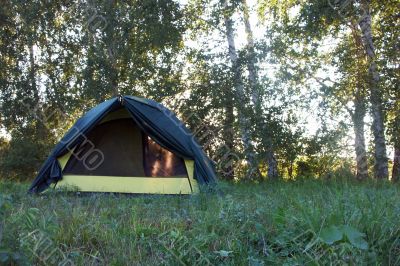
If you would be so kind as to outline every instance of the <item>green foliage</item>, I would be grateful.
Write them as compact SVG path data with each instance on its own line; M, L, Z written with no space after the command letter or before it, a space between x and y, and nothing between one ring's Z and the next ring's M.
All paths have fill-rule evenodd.
M249 121L249 139L253 141L258 166L266 176L269 163L276 161L282 177L309 176L323 176L348 162L349 150L344 159L341 153L344 148L343 141L349 137L344 134L328 137L336 130L351 125L367 135L364 119L368 117L368 65L363 48L358 22L362 11L357 1L299 1L261 0L254 6L250 5L250 16L257 8L259 21L257 33L266 29L264 38L254 37L254 45L237 43L238 65L233 66L229 58L225 25L226 14L233 19L233 35L241 33L246 2L237 0L221 1L212 0L162 1L153 0L135 1L29 1L11 0L3 3L0 13L0 127L11 138L0 142L0 177L27 179L33 177L53 145L80 115L100 102L118 94L127 94L147 97L163 103L175 111L196 134L207 153L215 160L221 173L226 154L235 154L235 177L240 178L246 167L241 164L246 155L244 148L238 114L242 112ZM396 0L371 2L372 32L376 49L376 61L381 78L380 87L383 93L388 142L399 147L400 126L399 79L398 62L399 6ZM320 124L318 133L311 137L306 131L307 113L316 111ZM244 91L243 97L236 97L236 79L241 79ZM258 97L254 113L250 103L253 95ZM250 68L255 74L250 78Z
M356 229L352 227L347 225L336 227L338 226L332 226L328 228L323 229L320 234L320 238L321 238L323 242L329 245L333 245L335 242L348 240L347 241L353 246L360 249L367 250L368 248L368 243L364 240L365 234L361 233Z
M380 182L354 183L338 176L328 181L315 181L305 180L286 182L270 182L262 184L221 184L223 197L212 193L188 197L170 196L133 196L117 194L86 194L50 191L39 196L25 195L27 185L4 182L0 183L0 193L14 196L8 199L9 208L2 208L5 225L1 248L13 252L20 251L20 256L26 258L30 264L41 264L49 251L41 253L40 244L46 243L55 250L53 259L59 261L67 258L77 264L105 264L112 265L139 264L143 265L160 264L189 264L258 265L269 264L290 265L307 264L324 265L329 263L358 265L373 264L395 265L399 263L400 232L397 225L400 217L399 200L399 187Z
M16 178L20 180L31 180L40 167L53 147L54 143L54 139L49 136L45 139L38 135L38 131L33 128L27 128L20 132L15 130L12 134L11 139L7 144L0 152L4 155L0 157L0 171L3 178Z
M278 76L282 82L290 82L296 85L302 84L311 90L320 89L316 94L321 94L325 105L329 108L330 112L337 117L349 116L357 138L357 145L358 167L368 168L363 162L366 155L364 140L364 119L367 115L369 104L375 106L372 100L375 96L380 98L371 87L371 60L378 64L379 69L374 70L380 79L378 91L386 98L383 104L387 106L389 122L385 125L389 130L389 134L394 137L393 146L399 146L396 139L399 134L398 125L398 84L399 78L398 53L399 25L398 15L400 6L393 1L274 1L259 1L259 11L260 17L271 25L267 35L275 60L280 63L281 70ZM366 40L361 23L371 12L371 35L376 48L374 59L368 60ZM376 156L377 164L386 164ZM382 150L386 147L380 147L376 140L377 150ZM378 103L378 109L385 107ZM348 124L347 118L342 121ZM309 80L314 80L310 85Z
M180 81L182 63L178 61L178 55L182 50L183 33L186 27L186 22L183 17L183 11L178 3L173 1L162 2L153 0L124 2L96 1L75 1L71 2L55 1L48 3L41 1L27 3L15 0L4 4L0 12L0 89L1 129L8 133L11 138L5 147L0 148L0 169L2 177L17 177L22 180L31 179L44 161L55 141L60 139L73 121L89 108L119 93L146 96L159 101L170 95L174 95L181 90Z

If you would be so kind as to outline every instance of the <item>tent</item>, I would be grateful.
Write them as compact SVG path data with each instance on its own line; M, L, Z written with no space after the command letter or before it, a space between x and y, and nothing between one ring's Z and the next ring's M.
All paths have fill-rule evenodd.
M93 108L77 121L56 146L40 170L28 191L32 193L40 193L54 183L56 187L74 188L80 191L97 192L143 193L160 194L190 194L199 192L199 185L205 184L212 185L217 181L212 162L205 154L195 139L193 135L173 113L162 105L152 100L130 96L120 96L106 101Z

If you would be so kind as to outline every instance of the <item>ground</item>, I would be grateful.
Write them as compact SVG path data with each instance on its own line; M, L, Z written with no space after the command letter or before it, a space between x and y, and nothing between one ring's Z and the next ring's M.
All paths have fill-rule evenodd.
M65 265L222 265L326 265L363 265L367 264L400 265L400 186L384 182L371 182L360 183L342 179L326 180L308 180L267 182L259 184L236 184L220 183L218 191L208 191L196 196L135 196L119 194L85 194L49 190L46 194L38 196L26 194L28 184L0 181L0 213L2 221L0 232L0 264L54 265L61 262Z

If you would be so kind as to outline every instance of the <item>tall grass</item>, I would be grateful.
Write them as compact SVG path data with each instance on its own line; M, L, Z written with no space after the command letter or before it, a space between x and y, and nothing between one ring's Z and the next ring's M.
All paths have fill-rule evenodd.
M383 182L354 183L346 180L301 180L286 182L282 181L257 184L219 184L222 193L207 192L196 196L135 196L119 194L85 194L50 191L40 196L26 195L27 185L4 182L0 183L0 201L2 222L0 232L0 264L29 264L50 265L63 260L79 265L156 265L160 264L185 265L264 265L361 265L400 265L400 191L399 186ZM47 249L42 242L47 243Z

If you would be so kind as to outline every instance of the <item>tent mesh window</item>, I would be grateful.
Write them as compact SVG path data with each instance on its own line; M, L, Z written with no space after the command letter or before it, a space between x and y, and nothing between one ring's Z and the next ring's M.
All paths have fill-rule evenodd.
M76 147L68 162L63 170L64 174L83 175L110 176L143 177L163 177L178 176L187 177L186 167L183 159L163 148L142 132L131 118L125 118L105 122L95 126L80 145ZM94 168L91 160L90 155L97 153L97 161ZM99 158L99 152L101 153Z
M148 136L144 136L143 140L144 148L144 167L146 176L160 177L177 176L187 176L184 160L171 152L163 148L155 142Z

